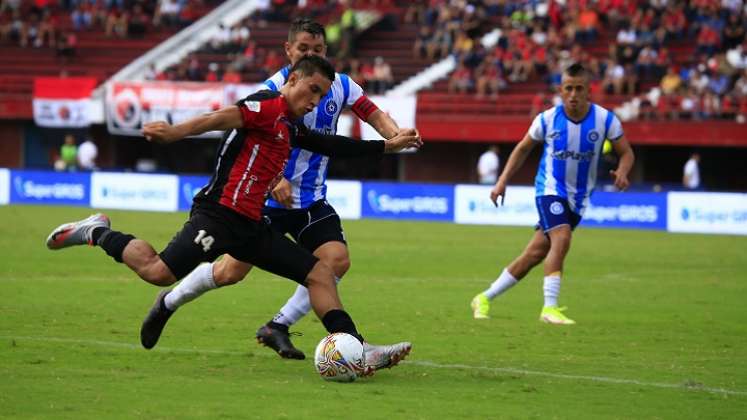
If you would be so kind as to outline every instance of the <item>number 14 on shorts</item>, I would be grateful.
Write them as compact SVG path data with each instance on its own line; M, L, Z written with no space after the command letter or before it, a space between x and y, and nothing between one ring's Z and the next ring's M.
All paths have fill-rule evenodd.
M194 244L202 245L204 252L208 252L214 243L215 240L212 236L208 235L206 231L201 229L198 233L194 240Z

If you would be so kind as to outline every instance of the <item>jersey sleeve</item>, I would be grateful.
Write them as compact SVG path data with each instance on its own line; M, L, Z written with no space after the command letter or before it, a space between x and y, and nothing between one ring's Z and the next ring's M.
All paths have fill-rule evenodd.
M278 91L286 83L289 72L289 67L286 66L277 72L272 76L262 83L269 89L273 91Z
M273 101L261 101L246 99L235 104L238 106L241 113L243 128L260 128L268 121L274 120L272 116L277 117L277 112L273 112Z
M620 138L624 134L621 123L618 117L612 112L608 111L609 112L606 123L606 138L614 142Z
M367 121L369 116L377 110L379 109L365 94L360 86L346 75L341 75L340 77L346 97L344 106L352 108L351 109L357 117L363 121Z
M537 115L534 119L528 131L530 138L534 141L540 142L544 141L545 136L546 132L546 124L544 120L544 112Z
M352 107L360 98L365 96L362 88L356 82L345 75L341 75L341 80L343 84L343 90L346 83L348 87L348 92L346 102L344 106Z

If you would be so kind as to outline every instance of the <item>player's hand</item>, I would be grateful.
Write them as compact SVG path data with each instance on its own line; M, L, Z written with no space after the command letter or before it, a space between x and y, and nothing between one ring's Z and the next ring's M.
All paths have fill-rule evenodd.
M175 127L162 121L153 122L144 124L141 131L146 140L157 143L170 143L180 139L181 135Z
M505 182L499 180L492 189L490 193L490 197L495 206L498 207L498 197L500 197L500 205L503 206L505 198L505 193L506 187Z
M287 208L291 208L293 203L292 196L292 188L290 182L284 178L281 178L277 185L273 189L271 192L271 195L274 200L280 203Z
M629 181L626 174L619 173L615 170L610 170L610 174L614 181L614 186L620 191L625 191L629 186Z
M409 148L414 148L418 149L424 144L417 129L410 128L408 129L400 129L396 135L390 139L385 140L385 153L394 153Z

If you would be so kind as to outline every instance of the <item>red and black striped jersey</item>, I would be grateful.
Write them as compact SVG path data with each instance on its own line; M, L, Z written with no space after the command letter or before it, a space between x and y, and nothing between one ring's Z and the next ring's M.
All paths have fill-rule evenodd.
M215 170L209 184L195 196L194 203L217 203L254 220L259 220L266 195L280 179L289 156L291 136L295 126L289 121L287 101L277 92L261 91L247 97L236 104L242 113L243 128L226 131L219 145L215 165Z

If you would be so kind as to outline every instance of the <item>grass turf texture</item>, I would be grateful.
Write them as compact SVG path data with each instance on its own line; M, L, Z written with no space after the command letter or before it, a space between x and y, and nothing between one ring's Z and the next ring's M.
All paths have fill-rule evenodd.
M96 248L80 247L54 252L46 250L43 239L58 224L88 216L89 209L61 207L0 206L3 223L0 248L0 417L15 418L518 418L744 418L747 408L747 312L744 307L747 238L581 228L576 231L560 297L577 326L548 326L537 321L542 302L541 269L536 269L519 285L493 302L490 320L472 320L469 303L525 245L531 229L424 223L368 221L344 221L353 267L339 287L343 301L365 337L378 344L410 339L415 346L406 363L350 385L323 382L312 368L313 347L326 334L317 318L309 315L292 329L305 334L292 339L307 355L307 361L286 361L254 343L254 331L274 314L294 289L294 283L256 270L241 284L212 292L178 310L154 351L139 348L139 326L158 291ZM160 251L184 222L187 215L110 211L113 227L151 241Z

